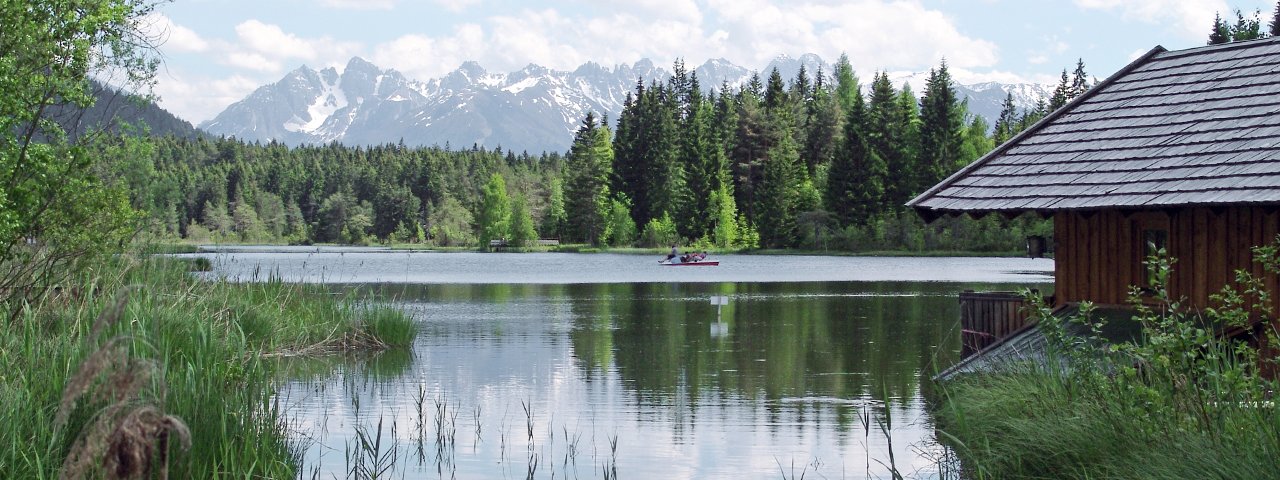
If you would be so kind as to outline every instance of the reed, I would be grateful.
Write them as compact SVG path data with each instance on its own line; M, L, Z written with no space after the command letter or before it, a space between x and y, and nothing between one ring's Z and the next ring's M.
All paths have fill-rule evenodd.
M1053 352L1067 363L1058 365L1024 364L997 374L971 375L943 385L937 413L940 437L957 452L963 478L1114 478L1137 479L1225 478L1280 478L1280 411L1273 397L1277 384L1265 369L1274 362L1246 343L1219 338L1214 329L1257 312L1247 302L1225 301L1223 307L1199 314L1185 311L1162 287L1173 263L1156 257L1148 262L1156 279L1153 290L1160 306L1152 308L1149 302L1136 304L1134 320L1142 323L1143 337L1132 343L1111 344L1094 337L1064 343L1058 319L1042 322ZM1064 320L1089 324L1088 315ZM1219 298L1232 299L1231 289L1225 289ZM1270 331L1262 339L1274 339L1279 332ZM1242 275L1240 285L1253 283ZM1252 294L1269 298L1256 289Z
M296 478L299 453L272 392L282 376L277 363L263 357L305 355L377 350L412 340L410 321L378 307L351 303L315 288L274 282L235 284L195 279L184 264L166 259L122 255L91 269L42 303L28 306L0 331L0 461L6 477L41 479L62 477Z

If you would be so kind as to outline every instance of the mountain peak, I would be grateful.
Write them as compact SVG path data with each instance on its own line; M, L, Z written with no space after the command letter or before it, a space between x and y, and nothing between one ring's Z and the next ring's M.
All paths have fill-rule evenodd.
M444 77L410 80L394 70L383 69L359 57L352 57L345 67L328 67L318 72L304 64L275 83L263 86L204 125L211 133L251 140L276 140L292 145L338 141L354 145L378 144L402 138L412 145L486 145L532 151L565 151L581 119L588 111L616 120L626 97L640 81L646 84L665 82L671 74L647 58L610 68L590 61L570 71L555 70L532 63L517 72L489 74L477 61L466 61ZM1007 92L1012 92L1019 106L1031 106L1050 89L1039 85L957 85L960 96L970 98L970 111L987 118L996 117ZM714 58L693 69L705 89L738 88L750 79L754 72L723 58ZM819 65L827 72L830 65L817 55L807 53L796 58L780 54L762 72L777 67L786 82L792 82L802 64L812 80ZM900 81L904 78L897 72L891 76Z

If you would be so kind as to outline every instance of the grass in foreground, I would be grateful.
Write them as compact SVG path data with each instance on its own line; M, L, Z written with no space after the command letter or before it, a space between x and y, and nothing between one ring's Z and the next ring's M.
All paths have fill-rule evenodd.
M395 310L351 303L315 288L274 282L243 284L199 281L188 275L184 264L163 259L139 259L125 255L84 275L76 286L24 311L15 322L0 329L0 463L9 477L38 479L60 477L121 478L137 474L183 478L294 478L298 455L273 397L274 385L281 380L276 365L263 357L308 355L377 350L410 343L416 331L407 317ZM118 314L111 310L121 300Z
M1108 343L1100 336L1101 326L1087 315L1064 320L1079 323L1091 332L1082 337L1066 336L1062 324L1043 306L1038 314L1052 351L1068 368L1028 365L997 373L969 375L943 385L938 417L940 437L955 449L969 478L1088 478L1093 479L1280 478L1280 411L1274 397L1278 382L1266 372L1277 360L1257 347L1278 338L1264 281L1240 271L1237 289L1226 289L1215 297L1221 307L1198 314L1188 313L1164 288L1174 263L1161 255L1147 260L1155 281L1148 292L1133 289L1134 321L1141 322L1143 337L1134 342ZM1266 314L1261 335L1252 342L1223 339L1215 333L1226 327L1242 327L1258 314ZM1280 271L1280 249L1254 250L1269 272Z

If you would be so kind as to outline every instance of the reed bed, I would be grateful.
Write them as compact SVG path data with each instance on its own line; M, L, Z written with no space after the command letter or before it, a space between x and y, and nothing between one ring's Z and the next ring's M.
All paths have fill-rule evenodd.
M387 308L349 302L318 288L272 281L242 284L198 280L188 273L189 264L162 258L121 255L80 275L76 282L36 305L26 305L11 323L0 329L0 464L9 478L215 478L295 478L299 456L274 396L274 387L282 378L279 364L264 357L373 352L410 343L417 330L401 312Z
M1163 288L1175 262L1160 255L1147 261L1155 280L1146 291L1133 290L1134 319L1143 328L1141 337L1130 342L1109 342L1095 334L1073 337L1063 336L1063 323L1077 323L1096 333L1103 326L1089 318L1087 304L1083 315L1056 320L1041 306L1041 327L1049 341L1051 357L1062 359L1057 365L1026 363L994 373L969 375L943 385L938 411L939 436L955 450L959 460L958 477L979 479L1010 478L1169 479L1203 478L1280 479L1280 411L1275 400L1277 333L1263 280L1240 271L1237 288L1226 288L1214 298L1221 306L1201 312L1189 312ZM1258 314L1267 315L1250 341L1222 338L1214 332L1241 325ZM1280 249L1254 250L1269 272L1280 271Z

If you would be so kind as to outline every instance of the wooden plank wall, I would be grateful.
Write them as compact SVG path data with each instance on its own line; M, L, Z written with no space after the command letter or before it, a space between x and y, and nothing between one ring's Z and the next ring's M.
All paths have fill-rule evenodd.
M1088 300L1101 304L1126 304L1129 285L1141 285L1144 281L1142 230L1167 228L1169 254L1177 260L1169 287L1173 297L1186 297L1193 308L1209 307L1209 296L1228 284L1234 285L1235 269L1246 268L1259 277L1265 273L1260 266L1252 261L1252 247L1272 242L1280 231L1280 212L1273 208L1238 207L1176 209L1156 211L1106 211L1079 213L1066 212L1055 214L1055 245L1056 302L1060 304ZM1274 293L1279 285L1275 274L1266 278ZM1280 295L1275 306L1280 309Z

